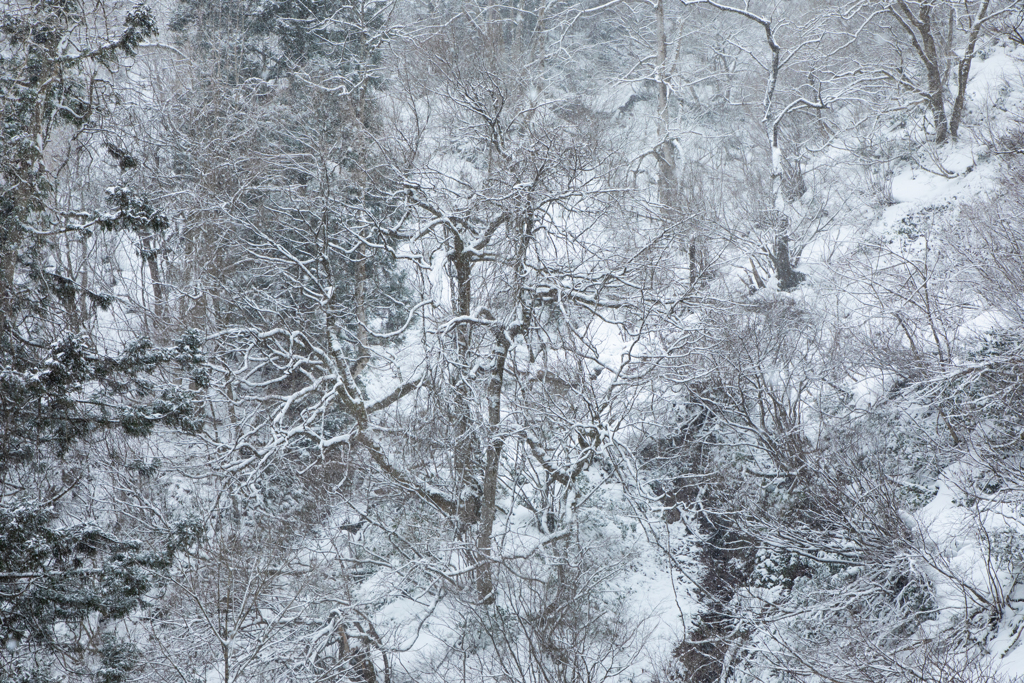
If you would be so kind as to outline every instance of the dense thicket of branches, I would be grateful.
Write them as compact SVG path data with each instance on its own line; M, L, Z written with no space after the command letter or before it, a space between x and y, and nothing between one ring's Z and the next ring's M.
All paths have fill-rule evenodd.
M517 681L572 683L612 681L981 681L1013 678L1024 591L1024 337L1024 222L1019 73L1008 67L1024 50L1019 5L1001 0L630 1L174 0L153 8L112 0L11 0L0 16L0 682ZM961 196L894 197L893 175L912 171L940 179ZM1004 80L986 101L978 63Z

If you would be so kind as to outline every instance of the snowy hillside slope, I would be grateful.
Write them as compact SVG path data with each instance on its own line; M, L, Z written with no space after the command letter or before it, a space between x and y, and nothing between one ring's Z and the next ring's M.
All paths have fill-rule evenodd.
M864 203L872 216L855 229L840 227L807 246L800 262L811 278L793 297L808 309L837 311L844 322L880 342L887 327L902 339L894 344L913 355L926 348L939 357L941 368L910 367L890 350L888 367L852 366L847 372L853 420L881 405L909 416L937 439L936 479L924 474L924 506L908 506L898 510L917 548L904 558L922 572L933 598L907 648L927 648L931 642L961 643L945 653L927 655L916 664L890 662L893 676L905 665L918 667L925 676L938 676L942 670L959 670L964 680L1011 680L1024 676L1024 654L1020 636L1024 618L1024 510L1020 493L1020 447L992 443L1006 436L1005 425L974 415L963 428L971 433L957 433L964 423L946 415L936 385L995 368L998 362L1019 363L1014 353L988 360L985 350L1005 338L1019 339L1019 301L1001 301L985 289L985 271L999 270L999 263L969 249L970 233L993 218L976 207L1005 202L1006 193L1020 191L1011 181L1017 152L1006 152L1006 139L1019 135L1024 99L1024 50L1019 46L990 44L969 85L971 137L941 148L916 140L913 158L893 162L884 193L888 205ZM1018 424L1020 403L1008 402L992 386L994 412L1008 411L1010 421Z
M625 110L603 101L631 91L619 85L587 114L587 100L555 89L550 101L523 85L514 64L500 67L523 109L512 114L488 89L495 74L433 65L424 72L441 83L411 103L383 97L401 126L414 126L420 110L445 124L418 131L416 164L404 170L404 232L416 237L393 248L408 287L401 330L384 334L381 321L365 321L378 338L354 381L339 362L358 348L357 335L340 338L315 313L266 332L232 329L241 345L224 349L223 378L217 408L226 422L239 373L253 377L249 400L263 409L217 452L244 508L271 510L301 532L285 557L299 569L256 613L265 630L225 641L224 651L269 668L299 660L352 677L357 665L402 681L550 680L884 680L998 676L1022 675L1019 476L1004 467L994 490L987 424L978 423L949 388L986 364L980 349L1018 322L982 292L970 251L970 215L1003 190L1008 160L998 142L1013 132L1024 90L1018 69L1024 48L992 45L978 63L971 89L970 138L936 147L900 113L877 138L894 155L867 163L851 134L805 160L809 190L787 206L799 286L780 288L774 207L754 181L765 149L721 152L719 210L666 230L647 146L658 129L650 97ZM632 171L637 204L624 209L606 198L622 191L628 173L607 172L578 152L598 139L619 145L608 157ZM676 144L699 158L716 145L725 121L703 121ZM337 289L328 275L298 275L317 311L330 308ZM303 477L323 471L329 505L301 507ZM505 136L518 161L492 167L491 136ZM267 397L249 358L281 371ZM230 677L209 666L207 681L227 683Z
M0 95L25 105L0 111L0 242L15 234L0 287L0 493L0 683L994 683L1024 678L1024 10L1007 0L852 2L524 2L345 0L167 0L145 57L113 56L60 96L35 85L50 40L65 45L104 13L119 28L119 2L17 4L0 10ZM966 116L958 130L954 95L970 65ZM87 103L106 70L119 88ZM32 142L45 117L54 143ZM55 587L68 609L46 611ZM51 96L71 102L40 118Z
M699 609L689 613L687 644L676 650L686 677L707 675L732 680L773 680L783 672L813 680L872 680L869 670L894 680L906 677L1009 680L1024 674L1020 644L1022 563L1019 447L999 440L1020 438L1016 372L1022 290L1011 276L1021 256L1012 234L1021 224L1004 198L1020 190L1014 175L1024 93L1024 47L993 39L980 51L968 89L970 127L957 142L936 146L903 115L892 116L866 163L862 137L837 135L830 146L802 161L810 189L786 207L795 239L796 267L807 279L785 292L772 272L772 234L743 227L742 193L729 201L703 239L711 245L724 228L729 237L716 253L716 282L695 294L696 312L671 315L657 340L645 340L639 354L658 359L664 383L651 394L662 411L679 411L686 446L672 458L705 460L676 480L669 500L689 523L691 559L699 565L690 588ZM987 233L999 204L1006 206L1009 233ZM733 587L712 589L720 572ZM716 548L724 534L733 549ZM754 558L744 546L761 546ZM769 396L775 408L759 408Z
M974 349L1009 320L978 291L974 268L962 255L962 237L970 208L1001 193L1006 161L998 141L1020 124L1014 119L1024 96L1020 67L1024 47L990 46L969 87L973 137L938 148L901 130L892 132L913 155L889 161L889 174L858 198L830 198L835 215L815 229L799 255L799 268L808 279L793 292L780 292L774 276L749 299L751 305L790 308L837 325L858 341L886 335L877 366L865 365L863 357L848 356L839 377L848 402L842 410L857 431L900 428L925 432L921 467L910 473L912 496L901 494L896 525L902 524L908 545L886 560L880 575L901 586L893 571L922 579L927 594L907 623L892 615L886 637L862 645L897 649L878 658L896 674L918 666L924 672L950 667L993 677L1024 674L1019 634L1024 619L1018 541L1022 536L1019 502L1011 495L987 506L978 504L977 480L985 468L955 436L951 442L930 386L941 379L909 357L922 352L938 354L946 376L971 368ZM720 569L700 559L700 546L711 538L699 515L680 502L681 520L665 527L663 514L638 511L616 492L623 484L596 466L588 471L587 502L568 520L581 545L604 549L590 560L609 563L604 573L589 575L596 600L614 615L614 628L643 633L641 645L631 639L615 641L616 653L597 658L606 680L635 680L671 664L681 634L707 623L707 577ZM866 568L836 573L835 562L844 567L843 552L833 547L815 551L806 565L768 551L758 562L765 581L737 591L729 608L752 620L746 656L737 651L734 676L789 668L813 677L826 671L827 652L804 653L806 630L822 628L845 603L824 606L819 590L860 590L862 577L877 571L861 556ZM494 639L495 625L467 626L455 601L436 598L386 599L376 618L394 634L394 664L413 677L446 676L453 652L461 653L461 667L479 667L478 674L530 658L506 641L504 651L493 642L467 644L467 633L476 629ZM550 538L538 530L534 513L505 499L495 533L501 558L525 576L538 569ZM659 343L632 335L628 327L605 322L578 331L593 349L593 367L613 372L625 353L656 354ZM825 450L838 429L815 416L833 391L824 384L790 395L794 409L808 413L799 424L800 438ZM801 362L808 377L828 373L809 366L832 362L805 337L809 353L765 377L784 393ZM751 282L746 252L726 253L722 273L730 295L743 294ZM527 626L529 592L499 598L496 609L510 621L496 631ZM781 487L788 475L752 446L749 466ZM691 314L671 323L686 336L700 330L708 314ZM620 435L623 442L648 443L656 433L629 427ZM640 394L665 408L674 398L657 390ZM929 647L961 638L943 660ZM799 578L780 581L775 573L788 562ZM858 541L841 533L831 541L846 543L853 558ZM808 599L795 613L792 604L772 616L777 604ZM853 163L847 186L864 185ZM407 362L418 355L407 350L394 353ZM846 667L868 665L847 654ZM759 670L758 651L773 666ZM834 161L843 153L832 149L823 155ZM884 443L902 436L875 433ZM388 393L370 384L370 397ZM782 549L788 536L773 530ZM845 647L861 637L848 632ZM650 482L633 479L640 489Z

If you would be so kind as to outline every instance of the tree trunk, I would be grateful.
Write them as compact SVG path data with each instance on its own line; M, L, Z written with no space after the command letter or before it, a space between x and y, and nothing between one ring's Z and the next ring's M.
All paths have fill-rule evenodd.
M787 291L795 288L805 279L805 275L795 270L792 264L788 245L789 241L788 237L784 235L780 235L776 237L775 248L775 253L772 259L775 266L780 290Z
M957 92L949 119L949 134L954 140L958 138L959 128L966 105L966 89L970 73L971 66L981 28L986 19L990 0L983 0L971 25L968 37L968 42L965 48L964 55L958 62L957 77Z
M920 7L919 13L915 14L905 0L898 0L891 8L891 12L908 35L914 48L926 71L927 77L927 85L926 100L933 116L936 143L942 144L948 139L949 128L944 105L944 81L941 62L932 31L932 13L933 6L925 4Z
M360 245L355 251L356 269L354 289L354 301L357 324L356 332L358 347L358 355L353 373L358 376L369 362L369 337L367 325L366 283L367 277L365 245Z
M454 329L456 348L456 365L451 374L456 441L453 450L453 473L459 492L459 522L460 534L467 534L472 526L478 522L480 510L479 483L475 478L477 455L479 450L471 415L470 392L467 382L471 364L470 351L472 336L472 325L459 323ZM472 268L471 254L465 253L462 237L455 232L453 236L454 246L451 258L455 272L455 280L453 284L456 316L467 317L471 314L472 296L471 282Z
M149 274L152 285L154 301L153 306L153 314L157 321L157 324L154 329L159 330L165 326L161 323L164 317L165 309L164 305L165 301L165 296L164 287L157 258L157 254L151 237L145 237L142 241L143 251Z
M665 25L664 0L658 0L655 9L657 31L656 60L656 75L658 95L658 146L656 150L658 165L658 199L666 225L671 219L671 215L676 208L675 177L675 144L669 139L668 124L667 37Z
M496 499L500 461L504 443L503 437L496 431L500 429L504 372L509 346L508 334L503 325L495 328L496 346L493 356L493 371L487 387L488 421L491 433L486 451L480 505L480 513L475 560L478 566L476 572L476 586L478 598L485 604L492 604L495 599L491 551L493 527L496 515Z

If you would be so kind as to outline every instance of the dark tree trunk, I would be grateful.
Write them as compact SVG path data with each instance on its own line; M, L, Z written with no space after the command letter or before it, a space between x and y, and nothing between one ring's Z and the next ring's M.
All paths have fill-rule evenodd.
M776 237L775 248L775 252L772 258L774 263L778 280L780 290L784 291L788 291L797 287L806 278L805 274L798 272L793 268L788 245L789 241L788 237L782 236Z

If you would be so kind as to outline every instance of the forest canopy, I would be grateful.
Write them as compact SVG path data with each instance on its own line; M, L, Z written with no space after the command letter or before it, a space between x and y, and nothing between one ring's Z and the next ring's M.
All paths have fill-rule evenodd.
M1024 679L1024 7L1010 0L518 0L508 3L432 0L9 0L0 6L0 683L787 683L991 683Z

